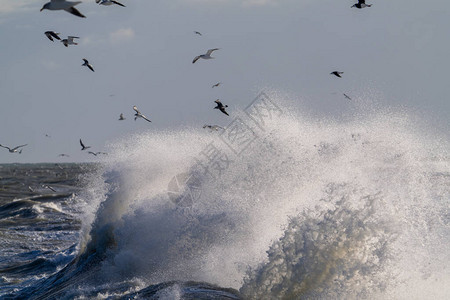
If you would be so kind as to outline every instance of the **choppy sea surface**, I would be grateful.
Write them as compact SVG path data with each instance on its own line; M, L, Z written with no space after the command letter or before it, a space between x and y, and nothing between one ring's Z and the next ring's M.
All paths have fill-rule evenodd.
M244 113L222 132L188 128L171 131L142 133L110 143L108 156L97 164L16 164L0 165L0 299L450 299L450 168L449 141L422 128L406 113L388 111L372 112L343 122L313 119L279 103L276 113L264 115L264 124ZM237 136L233 126L251 130L244 136Z

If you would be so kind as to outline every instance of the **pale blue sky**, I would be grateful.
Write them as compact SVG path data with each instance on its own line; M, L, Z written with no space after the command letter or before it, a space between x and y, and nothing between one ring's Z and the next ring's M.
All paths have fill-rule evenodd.
M89 161L95 159L80 150L79 137L96 151L103 151L104 144L128 133L202 126L206 124L226 125L231 119L213 109L216 97L229 105L229 112L245 108L261 89L267 88L290 94L301 110L322 117L338 117L351 111L352 104L342 96L343 91L357 100L374 101L380 105L404 109L420 115L437 131L448 137L450 108L449 94L450 10L447 1L368 1L373 7L360 10L349 7L357 1L347 0L302 1L297 0L121 0L128 7L98 6L94 0L81 2L76 8L88 18L79 18L62 11L38 11L46 1L0 0L0 34L3 39L0 48L0 144L12 146L29 143L21 155L11 154L5 149L0 149L0 163L16 162ZM49 30L80 37L79 45L66 48L58 41L52 43L43 34ZM192 63L195 56L215 47L222 48L213 54L217 59ZM154 122L133 121L132 105L136 106ZM82 58L86 58L94 65L95 73L82 66ZM341 80L328 74L335 70L345 71ZM60 152L72 155L69 159L56 157ZM127 120L120 122L116 119L123 112ZM224 83L213 90L211 85L219 81ZM203 36L197 36L192 31L201 31Z

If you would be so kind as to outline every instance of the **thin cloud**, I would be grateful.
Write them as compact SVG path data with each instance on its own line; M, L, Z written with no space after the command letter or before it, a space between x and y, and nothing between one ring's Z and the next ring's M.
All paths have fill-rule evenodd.
M199 4L203 5L208 4L208 5L223 4L240 4L243 6L256 6L273 5L280 4L278 3L282 2L286 0L180 0L180 2L182 2L190 4Z
M20 0L22 1L16 0L2 0L0 4L0 14L12 13L22 11L28 10L32 9L33 6L36 6L36 1L30 0Z
M110 33L109 38L110 36L110 41L113 43L118 43L130 41L130 40L134 39L135 35L135 33L133 29L129 28L122 28L118 30Z

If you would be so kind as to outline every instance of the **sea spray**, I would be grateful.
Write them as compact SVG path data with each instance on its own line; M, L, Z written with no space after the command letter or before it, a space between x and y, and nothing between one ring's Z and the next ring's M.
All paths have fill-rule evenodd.
M177 282L175 293L187 291L182 282L195 281L239 289L245 297L257 299L340 298L381 298L395 295L395 291L412 282L409 273L424 271L442 275L445 283L448 277L446 254L440 259L424 262L415 258L431 253L435 254L449 246L448 197L449 160L439 160L439 173L430 159L434 157L448 157L448 142L441 139L436 151L436 138L425 136L407 113L385 110L361 112L353 119L343 121L314 118L292 109L286 100L269 95L283 114L273 114L263 127L253 126L244 113L233 113L239 121L253 130L251 142L237 150L224 142L224 133L192 128L139 134L113 142L102 170L91 178L91 184L82 196L86 204L85 233L87 244L80 252L77 271L58 275L78 284L94 295L95 286L103 287L101 291L114 290L119 286L128 291L130 282L139 282L135 289L167 282ZM198 187L201 191L189 205L181 206L171 198L169 183L181 173L199 176ZM200 162L207 167L217 166L211 161L205 161L205 154L213 151L228 164L213 176L198 167ZM75 280L71 274L80 274L81 281ZM436 188L436 180L443 181Z

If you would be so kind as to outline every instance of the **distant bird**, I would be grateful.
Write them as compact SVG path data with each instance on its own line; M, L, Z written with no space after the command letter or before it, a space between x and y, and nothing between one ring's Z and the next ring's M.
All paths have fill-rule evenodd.
M365 4L365 0L358 0L358 3L353 5L352 7L355 7L359 9L366 7L370 7L373 5L371 4Z
M1 147L8 149L9 152L12 153L19 153L19 155L22 151L22 148L19 152L18 150L19 148L27 146L27 144L22 145L14 147L15 148L9 148L11 147L4 146L0 144L0 148Z
M134 114L135 118L134 119L136 122L137 118L142 118L147 121L150 122L151 122L146 116L140 113L136 106L133 106L133 110L137 113Z
M218 87L223 83L219 82L215 84L212 86L212 88L217 87Z
M223 130L224 128L217 125L206 125L206 124L202 127L204 128L208 128L212 131L219 131L217 130L221 129Z
M124 120L127 118L124 118L123 113L121 113L118 120Z
M50 138L52 137L48 134L45 134L45 137Z
M100 154L108 155L106 154L108 153L102 152L95 152L89 151L88 153L93 155L96 156Z
M96 3L99 3L101 5L105 5L107 6L115 4L120 6L124 7L126 6L116 1L112 0L96 0Z
M43 34L45 34L49 40L54 41L53 38L58 39L56 40L61 40L59 36L57 36L61 33L56 33L53 31L47 31Z
M79 39L79 37L73 36L69 36L65 39L61 40L61 42L65 45L63 46L68 47L68 45L78 45L78 43L74 42L75 37L76 38Z
M62 153L64 154L59 154L58 157L71 157L69 155Z
M91 146L85 146L80 138L80 141L79 141L82 148L81 151L85 150L89 148L91 148Z
M202 34L200 32L196 31L194 31L194 33L200 36L202 36Z
M87 66L93 73L94 71L93 66L89 63L87 59L83 58L84 64L83 62L82 66Z
M28 186L28 190L33 193L35 192L33 188L30 187L32 186Z
M195 57L192 63L195 63L198 59L202 58L203 59L212 59L215 57L211 57L212 52L218 50L219 50L219 48L215 48L213 49L209 49L206 54L203 54Z
M344 72L334 71L330 73L330 75L334 75L340 78L342 78L341 74L345 73Z
M349 96L344 93L343 94L345 97L346 98L349 100L352 100Z
M216 101L215 99L215 103L217 104L216 108L215 106L214 109L219 109L220 111L228 116L230 115L226 112L225 108L229 106L227 105L224 106L218 98Z
M50 186L48 185L42 185L43 188L49 189L54 192L56 192L56 190Z
M51 1L47 3L42 7L40 11L45 10L43 9L52 10L64 10L76 16L84 18L86 17L78 11L74 6L82 2L83 1L76 1L74 2L62 0L51 0Z

